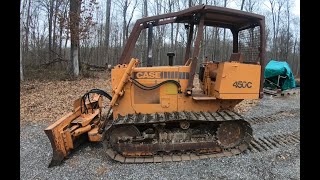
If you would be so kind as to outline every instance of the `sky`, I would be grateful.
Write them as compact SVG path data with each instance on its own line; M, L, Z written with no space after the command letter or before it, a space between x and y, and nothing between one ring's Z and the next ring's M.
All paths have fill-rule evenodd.
M293 14L298 15L296 16L300 16L300 0L293 0L294 4L290 7L292 7ZM239 5L237 5L235 1L229 1L228 6L228 7L236 9L239 9ZM266 4L265 5L270 7L270 5L268 4L270 4L268 0L263 0L266 1L262 4ZM265 8L265 6L262 6L262 8ZM238 1L237 1L238 3L240 2Z
M292 3L293 1L292 7L291 5L293 14L299 17L300 17L300 0L291 0ZM238 3L241 1L237 0L229 0L227 6L230 8L238 9L239 11L239 3L237 6L236 2ZM141 14L140 10L136 10L133 17L132 22L134 22L138 19L141 18ZM100 9L104 11L105 11L106 1L107 0L97 0L100 4ZM267 5L265 6L262 6L262 9L267 8L267 7L270 3L269 4L268 0L262 0L266 2L264 3L263 4ZM112 8L114 8L113 11L115 11L115 6L113 3ZM131 7L129 7L130 10L127 11L131 11L131 8ZM139 1L141 0L137 0Z
M293 10L293 11L295 15L300 16L300 0L295 0L295 4Z

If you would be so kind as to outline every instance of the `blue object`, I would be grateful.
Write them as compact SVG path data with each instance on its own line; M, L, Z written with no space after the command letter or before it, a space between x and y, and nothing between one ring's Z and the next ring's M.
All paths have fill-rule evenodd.
M275 84L278 84L278 76L286 76L286 77L283 82L282 81L279 85L281 86L281 90L291 89L296 87L294 76L287 62L281 61L272 60L265 66L264 78L267 79ZM265 83L265 87L266 86L272 87L273 85L269 83Z

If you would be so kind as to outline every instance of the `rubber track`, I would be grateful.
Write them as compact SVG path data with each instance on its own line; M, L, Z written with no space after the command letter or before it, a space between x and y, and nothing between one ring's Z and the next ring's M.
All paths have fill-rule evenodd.
M157 155L153 157L140 157L132 158L124 157L111 149L111 148L107 149L107 154L113 159L120 162L125 163L147 163L168 162L183 161L200 159L213 158L222 157L226 157L240 154L243 150L246 154L249 153L254 153L271 150L276 148L293 145L300 143L300 132L292 132L294 133L283 134L279 134L271 136L266 137L254 138L247 149L247 145L244 145L238 148L225 149L224 152L206 155L198 155L193 153L178 155L177 154L161 156Z
M112 122L113 126L130 125L149 124L169 122L174 122L186 120L190 121L190 122L194 121L219 122L232 121L236 120L240 123L245 122L243 117L239 114L235 112L231 111L209 112L187 112L182 112L163 113L145 114L131 114L124 116L120 116ZM134 163L163 162L182 161L200 159L211 158L216 157L233 156L239 154L245 150L249 147L249 143L252 138L252 129L249 123L244 123L247 124L245 137L243 139L242 143L236 147L232 148L226 149L219 153L209 154L198 154L196 153L180 154L162 155L164 156L157 155L150 157L125 157L117 152L110 148L107 149L107 153L109 157L117 161L124 163Z

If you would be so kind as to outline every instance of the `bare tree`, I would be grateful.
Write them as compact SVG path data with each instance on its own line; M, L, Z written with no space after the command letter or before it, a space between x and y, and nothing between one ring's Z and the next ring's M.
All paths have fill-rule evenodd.
M122 24L122 46L125 44L127 39L129 35L129 27L133 17L135 9L136 9L138 5L138 1L136 0L122 0L117 2L116 1L117 7L121 9L123 19ZM132 9L132 10L128 16L128 11L131 7ZM128 17L130 18L127 18Z
M110 21L111 5L111 0L107 0L106 5L106 16L105 33L105 40L106 56L106 63L110 63L109 60L109 45L110 29Z
M244 4L245 0L242 0L241 7L240 11L241 10L242 12Z
M80 17L81 1L79 0L70 0L70 15L69 13L70 18L70 22L71 42L71 52L72 70L73 74L76 78L79 74L79 25Z
M66 45L69 39L68 24L68 11L69 1L61 1L62 5L61 3L60 9L61 8L58 13L59 31L59 55L62 56L62 40L65 39L65 45L64 49L66 49ZM66 36L64 38L63 35L64 31ZM63 57L65 58L65 50L64 53Z
M57 16L60 4L61 4L61 0L56 0L55 3L54 7L53 20L53 27L52 42L53 43L52 50L55 54L56 55L60 55L58 54L57 54L56 50L57 46L56 48L57 44L56 42L57 36L56 32L57 26L57 20L58 16Z
M203 3L218 6L227 7L230 1L225 0L221 1L215 0L181 0L177 1L169 0L158 0L154 1L140 0L123 0L115 1L107 0L106 4L104 9L94 14L90 4L95 0L72 0L68 1L58 0L21 0L21 23L20 35L21 50L20 63L21 79L25 78L25 71L31 68L48 67L52 68L51 64L60 63L61 67L68 65L69 71L76 75L77 69L72 68L77 65L80 72L82 63L100 66L106 63L115 64L128 37L133 26L133 19L177 11ZM235 0L236 4L243 10L260 14L265 14L266 20L266 28L267 38L269 46L267 54L268 58L281 58L287 61L292 67L295 73L298 73L299 64L299 21L291 11L292 0L287 1L281 0L268 0L265 5L264 9L259 9L259 3L264 3L257 0ZM171 24L161 27L154 27L153 36L153 48L155 65L163 65L167 58L166 53L173 50L176 54L175 64L182 64L184 60L184 56L187 37L186 30L182 28L183 24ZM204 39L201 43L201 57L211 56L212 60L224 60L230 51L231 53L229 35L226 29L220 28L206 28L204 31ZM145 29L139 38L136 46L137 50L133 52L134 56L138 56L142 62L146 59L147 45L147 34ZM76 12L80 23L72 22L75 18L70 16L71 5L70 2L79 1L78 5L82 7ZM137 10L138 3L142 3L140 7L141 12L137 14ZM70 39L72 45L70 54ZM192 32L196 34L197 28ZM99 24L95 27L95 22Z
M49 26L48 24L49 32L49 62L53 61L52 60L52 52L51 54L52 48L52 26L53 14L54 4L55 0L48 0L50 1L49 10L48 18Z
M192 0L189 0L189 5L188 3L189 7L191 7L193 6Z
M290 9L289 0L287 0L286 6L287 20L287 36L286 45L286 49L285 58L288 59L289 55L289 49L290 33Z
M23 38L23 11L24 7L22 3L22 0L20 0L20 80L22 81L24 80L23 61L23 57L22 59L23 55L23 42L22 44Z
M277 43L279 28L280 18L280 14L282 7L284 3L284 1L280 0L269 0L271 11L272 18L273 30L273 53L274 51L273 57L277 59L278 59L278 47Z
M142 52L143 50L142 59L142 65L147 58L147 35L146 30L144 30L142 31L143 43L143 47ZM149 16L148 15L148 2L147 0L143 0L143 12L142 16L145 17Z
M24 54L26 58L28 58L29 44L29 31L30 27L29 29L30 21L30 12L31 4L31 0L29 0L28 3L28 5L26 17L25 32L26 32L25 35L25 50Z
M174 43L173 39L174 41L173 34L173 23L171 23L171 50L173 47L173 41ZM174 5L172 0L171 1L169 0L168 7L169 5L169 13L171 13L172 12L174 7L172 6Z
M226 28L223 28L223 40L222 55L223 57L221 58L226 59ZM228 6L227 5L227 0L224 0L224 7Z

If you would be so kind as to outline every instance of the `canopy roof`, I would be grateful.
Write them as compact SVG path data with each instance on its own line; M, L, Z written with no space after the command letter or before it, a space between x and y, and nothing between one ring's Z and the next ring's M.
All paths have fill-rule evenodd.
M261 20L264 20L264 16L256 14L228 8L214 6L208 5L199 5L181 11L155 16L148 17L140 19L140 23L143 23L153 21L163 21L166 19L175 18L174 22L179 23L191 23L198 24L200 19L196 16L204 15L204 25L211 26L219 27L228 28L236 30L240 30L252 27L258 26Z

